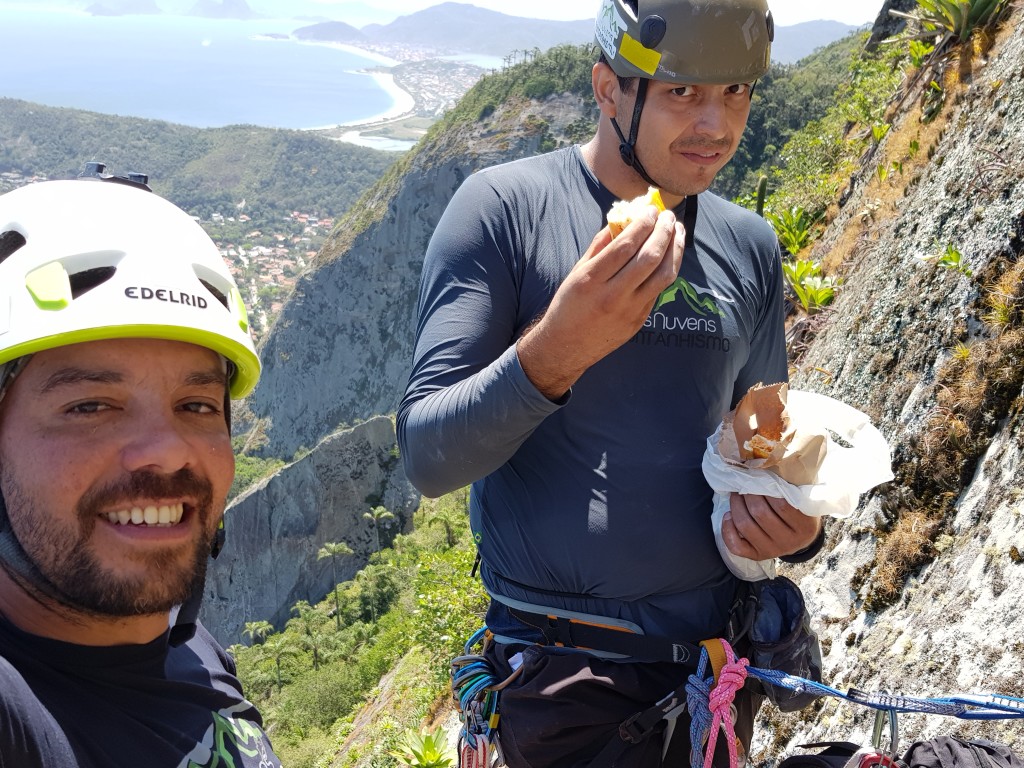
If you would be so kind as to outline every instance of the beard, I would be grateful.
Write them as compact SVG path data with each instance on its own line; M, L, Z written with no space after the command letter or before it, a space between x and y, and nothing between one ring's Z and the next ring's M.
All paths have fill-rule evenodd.
M719 152L724 154L726 159L715 167L705 167L701 173L691 174L692 178L685 178L676 174L669 175L669 166L659 167L656 163L654 171L648 167L647 171L662 190L679 197L701 194L709 189L718 173L732 158L735 153L735 148L731 140L716 141L712 140L689 139L675 141L669 148L670 153L696 152Z
M213 509L213 491L211 482L186 468L171 475L137 472L116 483L89 489L76 504L74 517L69 523L39 508L10 476L2 477L10 524L26 556L58 593L60 601L68 607L87 614L122 618L164 613L181 604L203 585L214 532L208 529ZM141 574L124 574L104 564L102 554L96 552L90 542L102 510L116 508L119 503L141 498L174 498L183 496L197 500L189 513L198 516L200 534L194 543L158 551L123 555L146 565Z

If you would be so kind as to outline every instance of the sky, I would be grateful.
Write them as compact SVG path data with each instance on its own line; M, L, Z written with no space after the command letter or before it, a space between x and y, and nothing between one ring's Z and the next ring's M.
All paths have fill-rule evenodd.
M253 10L283 18L295 18L295 14L316 15L347 21L358 27L371 23L388 23L398 17L439 4L445 0L246 0ZM834 20L856 26L873 22L884 0L846 0L826 2L819 0L767 0L779 26L787 26L819 19ZM455 0L507 14L532 18L560 20L576 20L594 18L600 0ZM48 7L76 7L80 10L92 2L104 4L104 0L32 0L31 4L24 0L0 0L0 14L6 9L20 9ZM155 0L160 8L171 13L185 12L195 4L195 0ZM119 4L117 0L105 0L112 7Z
M769 0L769 5L779 25L791 25L806 21L825 19L835 20L854 25L873 22L884 0L847 0L827 2L820 0ZM470 4L516 16L565 20L576 20L594 17L599 4L597 0L468 0ZM437 4L442 0L363 0L364 4L371 6L376 10L391 12L396 16L407 14ZM317 4L324 6L326 15L331 15L327 9L332 6L346 5L345 0L320 0ZM253 7L261 6L261 0L250 0Z

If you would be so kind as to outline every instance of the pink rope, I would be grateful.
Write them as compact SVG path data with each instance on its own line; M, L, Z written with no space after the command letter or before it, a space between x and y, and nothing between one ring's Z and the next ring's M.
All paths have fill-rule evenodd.
M719 675L718 683L710 693L709 707L713 716L713 720L705 753L704 768L711 768L718 734L720 726L724 723L727 741L730 768L737 768L738 761L736 745L735 726L732 716L732 706L736 692L743 687L747 674L748 659L742 657L737 661L730 645L723 638L721 642L727 660Z

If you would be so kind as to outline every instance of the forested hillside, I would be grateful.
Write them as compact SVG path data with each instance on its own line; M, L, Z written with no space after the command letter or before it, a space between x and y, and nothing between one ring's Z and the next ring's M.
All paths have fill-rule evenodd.
M117 172L136 171L149 174L153 188L193 214L207 219L215 212L228 213L244 199L246 212L253 217L296 211L316 211L326 216L340 216L365 189L377 181L396 155L323 138L316 133L245 126L201 129L164 122L45 106L0 97L0 172L15 171L25 176L40 175L55 179L77 176L86 160L100 160Z

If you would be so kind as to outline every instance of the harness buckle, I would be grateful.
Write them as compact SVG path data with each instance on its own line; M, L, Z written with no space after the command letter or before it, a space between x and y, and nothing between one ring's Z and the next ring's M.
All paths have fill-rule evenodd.
M643 728L636 723L645 712L641 711L636 713L623 722L619 726L619 735L622 740L632 744L639 744L651 735L653 728Z

